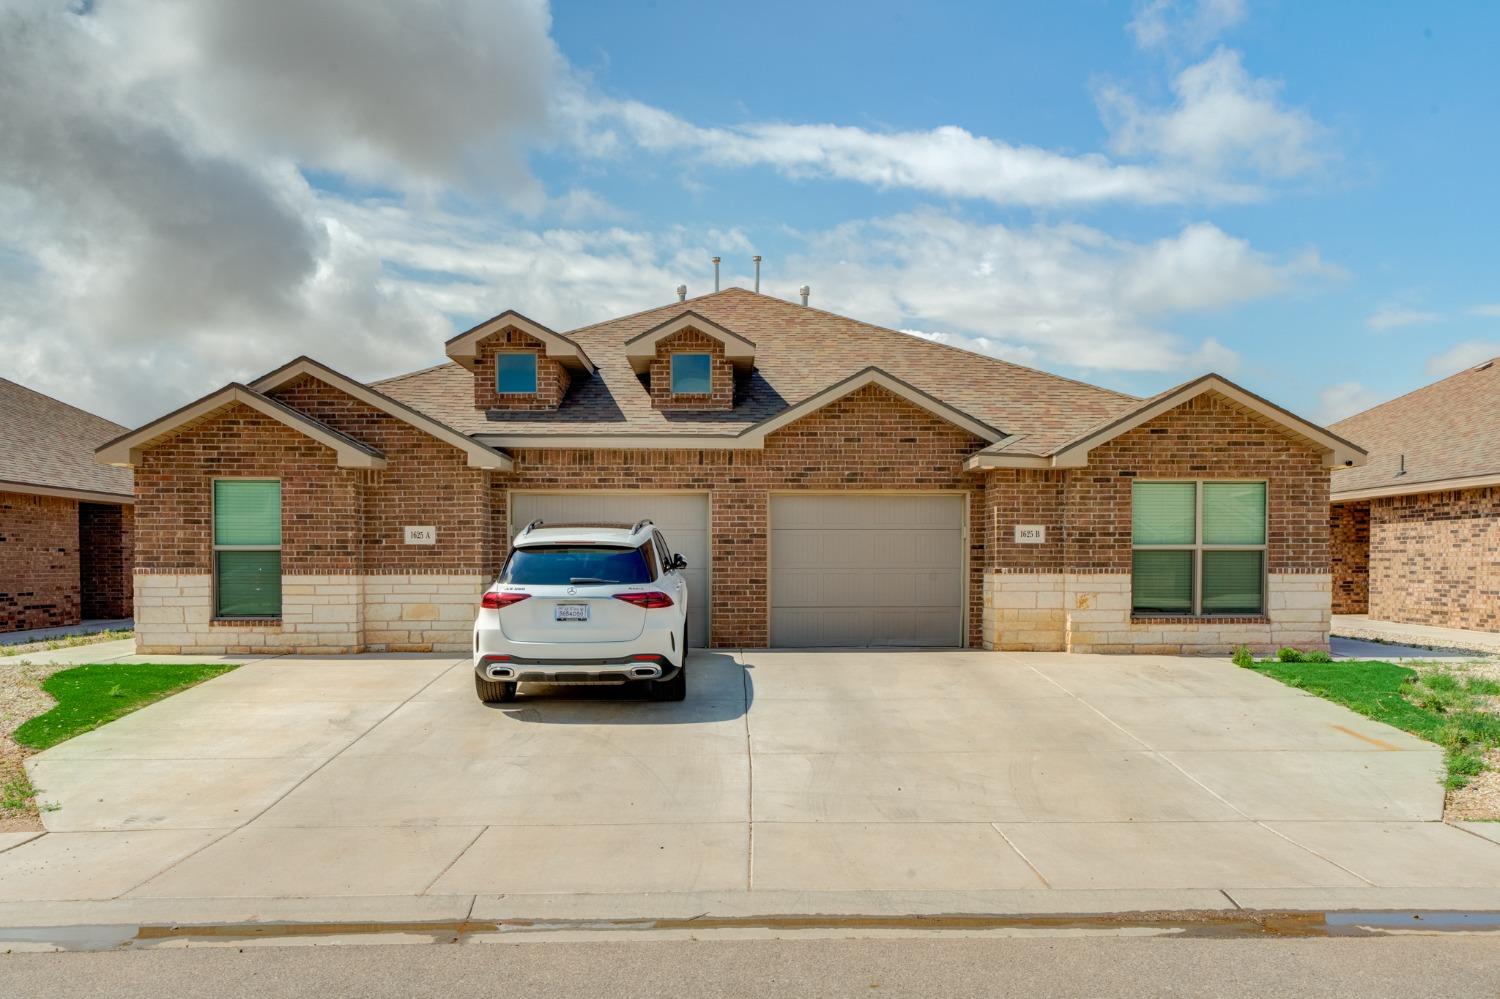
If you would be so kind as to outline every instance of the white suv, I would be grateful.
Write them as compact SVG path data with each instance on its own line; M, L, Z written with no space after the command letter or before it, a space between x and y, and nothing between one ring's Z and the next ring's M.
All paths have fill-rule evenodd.
M687 565L681 555L671 553L660 531L647 519L634 524L545 524L538 519L519 532L497 581L483 595L474 630L475 687L481 701L492 703L514 700L519 682L558 684L622 684L633 681L647 681L652 700L679 701L685 698L688 588L682 571Z

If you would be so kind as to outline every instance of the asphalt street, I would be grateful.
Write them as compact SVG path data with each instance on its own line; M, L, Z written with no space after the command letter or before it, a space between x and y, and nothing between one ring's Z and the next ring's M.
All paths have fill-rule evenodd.
M372 997L401 996L687 997L814 996L1239 996L1482 997L1500 994L1500 933L1347 939L1233 940L1105 937L674 940L583 942L217 947L50 954L13 954L0 957L0 996L55 997L269 996Z

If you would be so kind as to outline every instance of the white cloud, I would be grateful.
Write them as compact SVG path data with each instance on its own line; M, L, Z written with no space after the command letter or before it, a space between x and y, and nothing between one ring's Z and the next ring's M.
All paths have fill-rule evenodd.
M1384 307L1371 314L1365 321L1369 329L1384 330L1413 325L1429 324L1442 319L1441 315L1433 312L1395 307Z
M431 343L449 324L384 278L382 262L359 233L332 220L292 163L272 156L249 157L203 133L170 91L129 74L107 26L36 1L0 10L0 93L5 115L0 141L0 329L12 376L111 417L132 420L163 411L227 380L265 370L306 349L363 374L373 365L413 365L429 356Z
M1315 258L1290 265L1281 264L1253 249L1247 241L1232 237L1210 223L1195 223L1184 228L1180 233L1131 250L1120 273L1119 289L1122 302L1143 314L1206 311L1268 296L1284 288L1290 273L1315 270Z
M1137 44L1146 49L1166 48L1174 44L1183 44L1194 48L1202 46L1244 20L1247 12L1244 0L1146 0L1140 3L1128 27Z
M485 316L513 307L554 328L566 329L670 302L676 285L686 281L693 296L707 292L708 259L714 252L735 253L748 264L750 246L743 234L733 230L688 231L677 227L661 231L640 231L620 227L532 229L462 214L413 209L392 203L334 201L325 206L342 227L359 234L392 271L385 280L428 311L466 317ZM433 361L440 359L440 338L424 344ZM726 268L726 284L744 276Z
M1013 227L972 223L950 214L928 210L799 234L804 248L767 275L763 288L792 300L804 280L813 286L812 304L1028 365L1068 364L1096 370L1143 370L1193 374L1212 369L1231 374L1239 360L1232 349L1215 340L1187 342L1161 325L1173 317L1208 312L1280 292L1295 282L1323 273L1312 255L1276 260L1208 224L1192 225L1175 236L1143 244L1118 240L1094 228L1072 225ZM686 281L693 296L707 291L707 257L721 252L726 261L724 284L748 286L751 242L737 230L701 232L563 228L533 231L454 214L416 212L392 203L326 205L332 219L394 268L386 282L405 299L436 313L477 316L513 306L561 330L668 302L675 284Z
M1328 425L1370 408L1381 401L1377 393L1356 381L1347 381L1326 386L1322 388L1319 394L1318 418L1324 425Z
M907 189L945 196L979 199L1001 205L1062 206L1117 202L1159 204L1201 200L1244 201L1259 195L1254 187L1224 180L1181 165L1121 164L1095 153L1072 156L984 137L952 125L922 131L884 132L832 124L754 123L731 127L701 127L640 102L608 100L576 92L559 100L558 117L573 147L592 157L618 157L636 148L653 154L689 153L693 163L724 167L769 167L792 179L817 178L856 182L880 189Z
M571 224L589 220L601 221L613 221L624 217L625 213L618 209L597 193L585 188L572 188L559 197L550 199L548 206L551 211L564 221Z
M912 329L908 328L900 332L934 342L980 352L987 355L1020 364L1035 367L1041 362L1041 355L1036 348L1008 342L984 336L967 336L940 331Z
M609 158L630 151L707 167L768 166L790 177L817 176L1004 204L1065 205L1245 196L1188 166L1135 166L1004 143L954 128L892 133L830 125L761 124L706 130L646 105L592 99L593 110L578 111L579 90L547 39L546 9L537 2L456 0L413 21L404 8L330 0L316 17L284 0L243 9L225 0L105 3L81 17L43 0L9 0L0 20L0 329L10 376L121 421L143 421L234 378L253 376L305 351L362 378L433 364L453 321L516 307L562 329L664 303L685 278L693 295L707 290L706 257L726 256L725 283L747 284L751 241L743 231L621 225L622 214L589 188L542 192L525 171L526 137L548 113L575 104L550 122L565 149ZM1169 321L1264 297L1326 269L1313 255L1275 259L1205 222L1157 240L1130 241L1078 224L984 225L932 209L797 235L803 250L778 271L794 276L783 294L810 280L815 303L1025 363L1074 365L1095 370L1231 371L1237 358L1223 343L1174 336ZM393 193L344 194L304 179L314 169L381 182ZM494 204L499 199L532 212L530 224Z
M1100 108L1112 128L1112 148L1120 154L1156 156L1207 176L1236 177L1251 175L1283 179L1304 173L1324 162L1323 129L1308 113L1279 104L1280 83L1252 77L1244 68L1239 53L1221 47L1201 62L1183 69L1172 82L1175 104L1166 108L1146 108L1133 96L1114 86L1102 88L1098 96Z
M379 183L433 190L450 185L507 192L512 199L535 202L541 192L526 168L520 143L546 129L549 95L562 62L549 36L550 18L545 0L446 0L442 4L376 0L109 0L87 19L119 78L128 86L167 94L201 134L243 155L283 155L301 164Z
M1432 356L1426 364L1426 374L1433 378L1443 378L1475 366L1482 362L1500 357L1500 341L1471 340L1458 343L1447 350Z
M1217 341L1190 344L1161 325L1173 316L1209 312L1278 292L1295 281L1323 273L1308 256L1284 262L1267 256L1209 224L1190 225L1175 236L1148 243L1122 241L1094 228L1071 224L1018 227L978 224L934 211L922 211L805 234L806 248L783 269L812 284L815 303L892 327L936 331L995 356L1014 357L1018 348L1029 350L1028 360L1093 369L1199 373L1206 367L1230 372L1238 362L1234 352Z
M1500 303L1493 304L1482 304L1471 307L1468 312L1473 315L1485 317L1500 317Z

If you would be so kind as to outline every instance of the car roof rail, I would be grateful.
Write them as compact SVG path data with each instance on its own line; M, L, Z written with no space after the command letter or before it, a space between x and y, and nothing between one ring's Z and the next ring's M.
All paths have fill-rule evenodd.
M520 533L524 536L529 533L534 529L543 526L544 522L541 518L532 521L526 525Z
M649 519L642 519L635 524L631 529L631 533L633 534L640 531L644 527L649 525L654 527L654 523Z

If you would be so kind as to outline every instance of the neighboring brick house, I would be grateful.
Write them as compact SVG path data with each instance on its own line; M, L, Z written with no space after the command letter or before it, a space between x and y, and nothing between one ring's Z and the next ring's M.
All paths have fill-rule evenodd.
M1370 449L1368 464L1333 474L1330 534L1335 586L1335 614L1365 614L1382 621L1500 632L1500 368L1493 359L1344 420L1333 429Z
M1329 619L1328 468L1362 461L1359 448L1211 374L1145 401L738 288L559 334L509 311L447 342L445 364L365 385L307 358L216 393L102 447L99 458L135 468L138 497L137 630L142 651L467 649L476 600L507 554L508 538L530 520L652 519L689 564L691 643L718 647L911 645L1090 651L1228 652L1234 645L1326 647Z
M93 459L96 446L120 434L125 428L0 377L0 632L73 625L85 619L125 619L132 614L132 477L129 470L102 466Z

